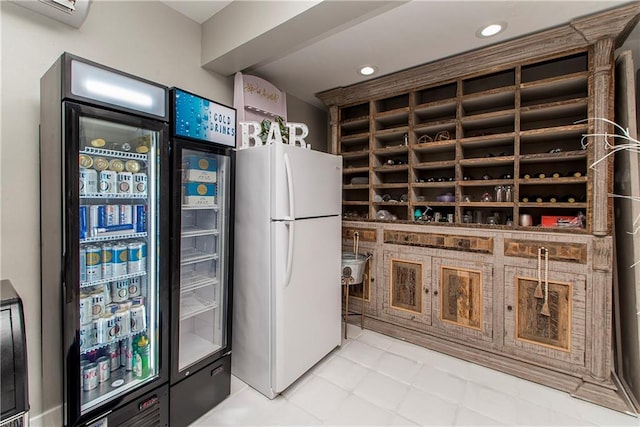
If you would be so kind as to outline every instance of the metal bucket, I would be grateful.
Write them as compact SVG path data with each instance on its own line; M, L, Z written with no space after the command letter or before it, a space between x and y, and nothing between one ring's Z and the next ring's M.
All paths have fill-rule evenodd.
M348 277L350 276L354 278L353 284L357 284L362 283L365 264L368 259L367 255L353 253L351 252L342 252L342 277Z

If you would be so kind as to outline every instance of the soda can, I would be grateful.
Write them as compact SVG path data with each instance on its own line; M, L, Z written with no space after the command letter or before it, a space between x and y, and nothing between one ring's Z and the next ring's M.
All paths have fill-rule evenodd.
M122 160L118 159L112 159L109 163L109 168L111 171L115 171L117 173L121 173L125 168L125 164Z
M109 161L104 158L100 157L94 157L93 161L93 165L95 169L99 171L106 170L109 166Z
M98 367L97 363L89 363L84 367L83 374L83 390L88 391L92 390L98 387Z
M139 162L135 160L128 160L125 164L125 169L135 175L136 173L140 172L141 166Z
M93 302L92 295L85 292L80 292L80 303L79 301L80 308L80 324L83 325L90 324L93 320Z
M89 324L80 325L79 337L80 345L80 352L90 349L94 344L94 327L93 322L87 323Z
M133 209L132 205L120 205L120 224L133 224Z
M109 243L102 244L102 259L101 268L102 278L105 279L113 277L113 244Z
M118 189L118 193L123 194L133 194L133 176L131 172L118 172L117 177Z
M100 285L99 286L99 287L103 292L105 299L105 312L108 312L107 308L112 302L111 291L111 287L110 283L104 283Z
M101 248L95 245L86 246L86 278L88 282L102 279L101 278Z
M121 357L121 366L124 366L126 371L132 371L133 367L133 342L131 337L126 338L120 341L121 345L120 349Z
M129 278L128 298L132 298L140 296L141 292L141 279L139 275L138 277L134 277L130 279Z
M135 231L139 233L147 231L146 218L146 205L135 205L134 217Z
M119 242L114 245L113 250L113 277L123 276L127 274L127 246Z
M87 252L85 247L81 245L80 250L79 260L80 268L79 266L80 274L80 282L83 283L87 281L86 270L86 262Z
M146 310L144 304L135 304L130 308L131 328L131 333L135 333L142 332L146 327Z
M116 312L115 316L115 320L117 327L118 333L118 337L125 337L131 334L131 318L129 309L122 307Z
M123 280L117 280L112 283L112 301L115 303L120 303L128 300L129 296L128 292L129 286L129 282L128 278Z
M103 227L115 225L119 225L120 214L119 213L119 205L102 205L99 209L99 214L101 221L99 221L99 227Z
M118 335L118 328L115 315L111 313L106 313L98 319L94 321L95 328L96 334L96 344L107 344L113 342L115 342Z
M118 342L113 342L108 345L107 350L108 355L110 360L110 370L113 371L119 369L120 365L120 346Z
M98 358L96 363L98 367L98 379L99 383L107 382L110 378L110 374L111 370L110 368L111 362L109 356L103 356Z
M88 214L88 211L87 206L84 206L84 205L79 207L79 237L81 240L87 238Z
M128 254L127 252L128 260L127 271L130 273L134 273L141 272L145 271L146 259L145 255L142 250L147 246L140 242L132 242L128 244Z
M80 168L79 189L81 195L86 195L93 194L97 193L98 183L98 175L96 170L92 169Z
M80 385L81 385L80 389L84 389L84 371L86 367L90 362L89 360L83 359L82 359L80 363Z
M103 289L99 289L94 291L91 295L92 299L92 319L94 320L99 319L103 314L104 316L106 309L105 298Z
M146 194L147 190L147 174L145 173L137 173L133 174L133 192L137 194Z
M116 193L117 187L117 172L110 170L102 170L99 175L99 192L105 194Z
M100 227L102 227L101 223L100 210L100 205L90 205L89 208L88 232L88 236L93 236L96 234L95 230Z
M93 159L91 156L84 154L80 154L79 157L79 164L81 168L91 168L93 165Z

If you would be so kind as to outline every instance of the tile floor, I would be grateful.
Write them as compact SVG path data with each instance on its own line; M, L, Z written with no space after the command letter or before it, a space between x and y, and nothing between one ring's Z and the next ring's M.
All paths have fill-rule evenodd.
M413 426L418 425L445 426L497 425L522 426L640 426L640 419L579 400L559 391L432 351L370 331L349 324L349 339L327 356L311 370L279 396L270 400L232 376L231 395L219 405L196 421L192 426L300 426L323 425Z

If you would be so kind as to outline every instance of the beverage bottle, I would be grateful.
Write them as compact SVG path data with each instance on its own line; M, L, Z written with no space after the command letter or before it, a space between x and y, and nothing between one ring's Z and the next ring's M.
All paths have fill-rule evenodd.
M135 377L142 379L148 377L150 372L149 365L149 358L150 346L147 338L144 334L136 343L134 350L135 356L134 373Z
M512 186L511 185L507 185L506 187L505 185L505 194L504 198L506 202L512 202L513 198Z

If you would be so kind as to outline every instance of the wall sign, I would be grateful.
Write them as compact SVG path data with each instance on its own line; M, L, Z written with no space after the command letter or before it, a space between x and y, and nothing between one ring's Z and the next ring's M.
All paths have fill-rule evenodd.
M234 109L176 88L174 92L174 110L175 136L207 141L235 147L236 131L236 110Z
M243 149L258 145L278 143L285 143L311 149L310 145L306 144L304 138L308 137L309 131L307 125L303 123L283 123L284 128L276 121L271 122L269 129L265 132L261 123L255 121L239 122L241 130L241 142L237 149ZM283 135L284 132L287 136L286 139Z

